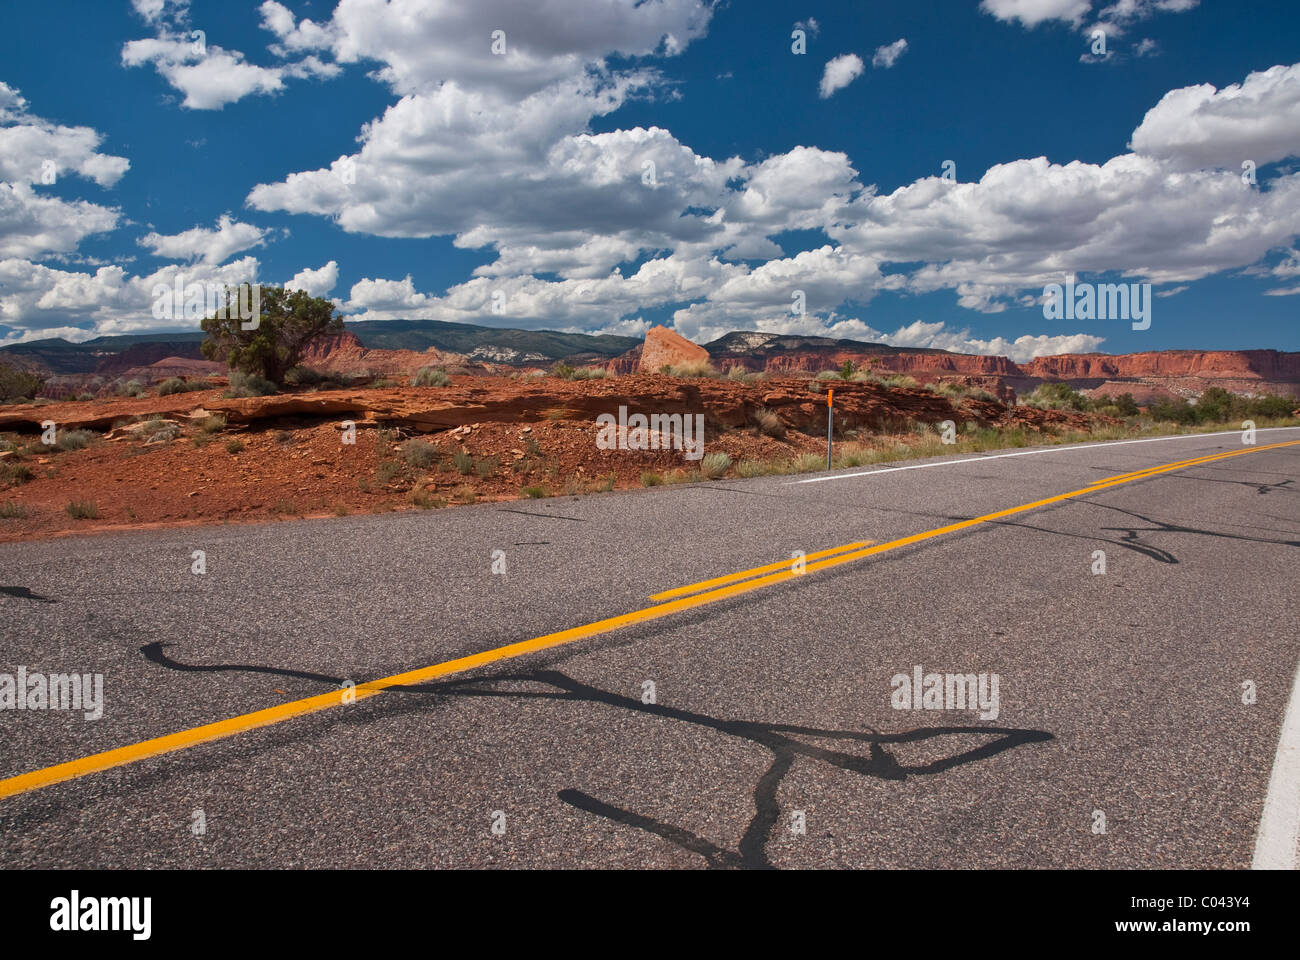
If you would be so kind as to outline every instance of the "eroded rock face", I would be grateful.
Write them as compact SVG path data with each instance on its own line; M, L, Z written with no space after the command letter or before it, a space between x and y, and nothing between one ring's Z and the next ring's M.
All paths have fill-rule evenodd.
M710 362L709 353L702 347L661 325L657 325L647 331L637 368L642 372L656 373L666 365L679 366L706 364Z
M946 379L980 386L1006 399L1033 391L1042 382L1064 381L1081 390L1094 389L1109 381L1129 385L1134 396L1197 396L1212 385L1243 393L1273 392L1300 396L1300 353L1269 350L1219 351L1175 350L1116 355L1094 354L1065 354L1016 363L1006 357L933 352L894 352L846 347L843 342L820 343L809 337L807 343L782 342L779 350L770 349L758 334L752 342L732 334L727 337L726 350L713 350L713 363L722 370L735 365L773 375L813 374L838 368L846 361L881 374L908 374L923 383Z
M1300 379L1300 353L1284 353L1272 350L1216 351L1171 350L1119 355L1088 354L1041 357L1021 366L1024 375L1056 379L1182 377L1221 379Z
M365 371L378 375L393 375L408 376L424 366L444 366L464 363L466 358L462 355L438 350L432 347L424 351L376 349L368 348L353 333L345 332L338 335L319 338L311 343L304 353L301 361L302 365L324 372L356 374Z
M1142 382L1120 381L1106 381L1097 387L1089 391L1088 395L1094 398L1114 398L1128 393L1139 405L1147 405L1157 401L1175 399L1179 396L1164 386Z
M180 378L201 380L210 376L225 377L229 372L228 364L199 359L171 356L147 366L130 368L120 375L123 380L137 379L149 384L175 377Z
M102 359L97 365L94 372L102 377L117 377L140 368L148 368L162 361L188 361L207 362L202 355L200 341L179 341L171 342L161 339L157 341L133 344L117 354Z
M606 363L606 370L615 375L623 375L638 372L642 350L642 345L638 345L632 349L611 359Z

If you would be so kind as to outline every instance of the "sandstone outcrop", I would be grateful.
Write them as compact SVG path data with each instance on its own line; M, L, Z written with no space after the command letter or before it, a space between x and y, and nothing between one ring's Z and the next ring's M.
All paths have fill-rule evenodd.
M390 376L409 376L422 367L457 365L465 363L466 359L463 355L442 351L430 346L426 351L376 349L368 348L351 332L319 338L309 345L301 360L302 365L319 371L356 374L365 371L375 375Z
M710 356L707 350L663 326L657 324L647 332L638 362L638 369L642 372L659 372L665 365L678 367L710 363Z
M224 363L184 357L170 356L149 365L129 368L118 375L125 380L136 379L148 384L171 378L202 379L211 376L226 377L230 368Z

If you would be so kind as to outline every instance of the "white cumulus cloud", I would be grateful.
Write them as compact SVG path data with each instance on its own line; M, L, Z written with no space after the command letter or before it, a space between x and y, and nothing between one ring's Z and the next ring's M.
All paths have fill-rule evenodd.
M338 283L339 270L337 261L331 260L317 269L305 268L297 273L284 285L287 290L301 290L315 297L325 297Z
M168 3L163 0L135 0L136 11L157 31L155 36L125 43L120 54L123 65L133 67L151 64L170 86L184 94L182 105L188 109L218 110L251 94L272 94L283 90L287 78L334 77L342 70L337 64L325 62L313 54L291 63L264 66L247 62L243 52L224 48L214 42L209 43L204 31L192 30L187 3ZM292 26L292 14L279 4L269 3L262 6L263 26L275 32L286 31L283 39L298 35ZM271 52L283 56L290 54L283 43Z
M1243 160L1260 165L1300 155L1300 63L1288 66L1280 65L1248 75L1243 83L1229 85L1220 90L1207 83L1169 91L1148 111L1132 137L1131 146L1137 153L1168 160L1183 168L1226 167L1240 170Z
M219 218L215 229L195 227L174 235L162 235L154 231L139 239L139 244L149 249L154 255L168 259L202 263L211 266L219 265L236 253L265 244L266 231L250 224L235 221L227 214Z
M981 0L980 9L1000 20L1006 21L1019 20L1023 26L1031 28L1048 21L1057 20L1078 25L1091 9L1091 0Z
M826 63L819 86L819 96L823 99L828 98L837 91L845 87L864 72L865 67L861 58L857 54L849 53L834 58Z
M116 229L121 211L84 200L64 200L44 192L67 176L75 176L103 187L114 187L130 166L125 158L97 152L104 136L89 127L57 125L31 113L25 100L18 90L0 81L0 257L32 258L74 251L86 236Z
M904 37L894 42L877 48L872 58L872 67L888 69L893 67L898 60L908 48L908 42Z

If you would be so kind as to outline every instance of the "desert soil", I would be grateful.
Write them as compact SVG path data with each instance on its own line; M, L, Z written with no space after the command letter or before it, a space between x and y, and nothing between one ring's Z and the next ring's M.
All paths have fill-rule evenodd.
M633 375L594 381L468 377L447 387L301 392L265 398L225 400L218 389L183 394L0 408L0 437L14 449L0 455L0 477L16 463L30 470L30 480L0 479L0 504L16 515L0 518L0 542L161 525L249 522L400 510L434 509L469 502L514 500L533 495L571 495L642 486L645 471L680 480L700 466L675 450L639 451L598 449L596 411L615 413L621 402L641 410L695 410L706 415L706 451L729 454L733 465L743 460L780 460L825 451L825 395L810 391L807 376L744 383L720 379L682 381L660 375ZM916 422L973 421L983 425L1086 428L1083 415L1005 406L989 400L952 400L923 390L889 389L870 383L836 383L837 425L858 443L889 442ZM40 422L53 421L61 430L93 423L97 439L85 448L61 451L40 443ZM142 432L122 427L158 415L175 422L181 434L167 442L147 442ZM777 413L786 429L782 438L762 434L753 423L755 410L764 407ZM403 444L414 439L433 445L435 461L427 466L412 463ZM226 427L206 433L202 425L209 412L227 417ZM94 517L74 517L67 508L73 501L93 506ZM346 419L356 422L355 443L347 443Z

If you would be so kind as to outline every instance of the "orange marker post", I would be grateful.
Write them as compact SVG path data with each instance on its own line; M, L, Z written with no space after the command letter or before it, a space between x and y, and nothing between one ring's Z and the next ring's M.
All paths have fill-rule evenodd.
M831 470L832 458L832 439L833 417L833 388L828 388L827 402L828 412L827 454L827 470Z

